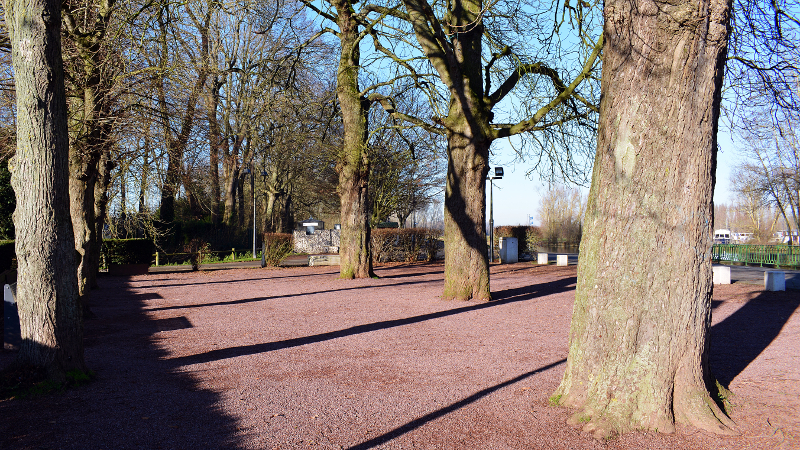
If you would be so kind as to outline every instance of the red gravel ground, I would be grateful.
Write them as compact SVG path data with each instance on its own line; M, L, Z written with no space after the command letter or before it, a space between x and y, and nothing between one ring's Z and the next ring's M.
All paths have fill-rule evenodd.
M800 448L800 291L764 294L757 286L737 284L715 288L710 364L718 378L734 392L732 417L739 425L740 436L720 437L682 426L672 435L638 432L599 442L564 423L570 411L547 404L563 373L575 283L575 268L517 264L492 267L493 302L487 303L442 301L443 269L441 264L383 266L376 270L381 279L347 281L338 279L338 268L245 269L101 279L101 289L92 296L92 309L97 318L86 321L86 361L98 376L90 385L38 398L0 401L0 449L179 449L232 448L253 449L341 448L432 449L745 449ZM14 355L3 353L0 368L7 366Z

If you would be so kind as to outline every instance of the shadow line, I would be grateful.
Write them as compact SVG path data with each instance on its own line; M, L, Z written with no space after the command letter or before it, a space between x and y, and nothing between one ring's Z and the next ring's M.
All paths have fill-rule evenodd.
M161 307L146 309L146 311L159 311L216 306L224 306L242 304L284 298L299 297L326 293L386 287L393 287L407 285L430 283L441 282L441 280L423 280L419 281L409 281L389 284L371 285L347 287L338 289L329 289L331 290L287 294L272 296L251 298L217 302L187 305L181 305Z
M521 381L534 375L556 367L566 362L566 358L523 374L516 377L477 392L459 401L411 421L384 434L349 448L348 450L366 450L384 444L393 439L416 429L436 419L468 405L490 394L503 388Z
M359 325L339 330L314 335L271 342L217 349L198 354L178 357L169 360L177 366L190 365L290 348L365 333L407 325L449 316L531 299L564 291L574 289L571 285L575 283L575 276L542 284L498 291L498 300L426 314L404 318Z
M713 374L721 384L727 388L735 377L737 376L765 350L775 339L800 305L800 297L791 292L762 292L719 323L711 327L711 335L709 361Z
M153 283L151 286L155 288L183 286L219 284L240 283L238 282L260 281L278 279L305 277L328 275L339 275L338 271L334 272L324 272L295 275L273 276L266 276L262 277L227 280L221 280L197 282L185 283L161 284L155 284L159 280L136 280L131 282L131 286L139 287L138 283L144 283L148 282ZM183 273L193 273L189 271L184 272L163 272L164 274ZM158 275L162 273L149 274L152 275Z

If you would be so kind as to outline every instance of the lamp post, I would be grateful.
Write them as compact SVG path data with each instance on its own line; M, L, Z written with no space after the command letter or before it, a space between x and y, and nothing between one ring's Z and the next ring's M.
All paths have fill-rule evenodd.
M489 255L490 263L494 263L493 251L494 235L493 208L493 180L502 179L504 172L503 167L495 167L493 176L491 169L487 178L490 182L490 191L489 195L490 211L490 232Z

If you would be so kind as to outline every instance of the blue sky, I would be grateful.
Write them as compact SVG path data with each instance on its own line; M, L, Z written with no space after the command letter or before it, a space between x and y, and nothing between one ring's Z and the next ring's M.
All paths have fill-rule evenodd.
M495 226L508 225L522 225L527 224L528 216L533 217L535 226L539 224L538 213L541 197L547 190L547 184L539 180L537 176L528 179L525 174L529 168L527 164L519 163L515 165L504 164L504 179L495 181L493 196ZM730 203L734 197L731 192L730 175L733 167L740 159L736 152L736 148L728 132L721 129L718 137L720 149L718 155L717 182L714 198L715 203ZM505 141L498 141L493 148L492 167L494 167L494 161L506 161L513 158L512 151ZM488 185L487 187L487 217L488 215Z

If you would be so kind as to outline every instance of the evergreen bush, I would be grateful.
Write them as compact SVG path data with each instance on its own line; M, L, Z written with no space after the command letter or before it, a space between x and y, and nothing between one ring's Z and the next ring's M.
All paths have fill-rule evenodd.
M7 241L0 241L0 272L10 269L14 268L16 265L15 240L9 240Z

